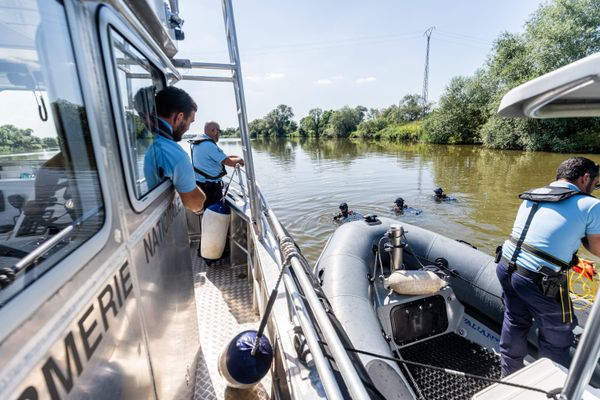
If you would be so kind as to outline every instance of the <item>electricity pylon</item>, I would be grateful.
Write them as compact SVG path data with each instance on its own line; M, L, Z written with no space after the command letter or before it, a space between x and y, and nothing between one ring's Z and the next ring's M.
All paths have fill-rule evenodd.
M429 64L430 41L432 32L436 27L432 26L425 31L424 35L427 39L426 52L425 67L423 85L423 90L422 95L424 103L427 103L428 93L428 86Z

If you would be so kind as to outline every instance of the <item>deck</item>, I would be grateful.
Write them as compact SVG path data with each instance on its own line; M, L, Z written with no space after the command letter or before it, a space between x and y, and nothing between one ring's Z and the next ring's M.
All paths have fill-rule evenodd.
M247 275L247 267L243 265L231 266L228 260L224 260L215 265L209 267L197 254L198 242L191 242L191 253L193 268L195 293L199 326L200 348L196 376L196 383L194 396L195 400L213 399L217 400L228 399L269 399L271 391L271 380L268 374L255 388L244 390L227 387L218 372L218 358L221 351L229 342L233 336L242 331L250 329L257 329L259 324L259 317L252 311L252 288Z

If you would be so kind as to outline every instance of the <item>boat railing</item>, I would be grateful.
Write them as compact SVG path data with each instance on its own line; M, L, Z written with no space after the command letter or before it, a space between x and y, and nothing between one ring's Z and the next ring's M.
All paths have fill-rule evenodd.
M239 53L232 4L231 0L222 0L223 16L230 59L230 63L217 63L195 62L180 59L172 60L176 67L186 69L216 70L230 72L230 76L182 75L183 80L233 83L245 168L235 170L230 179L228 200L235 202L249 222L252 237L266 249L271 260L260 260L256 264L249 256L249 262L254 264L252 268L260 268L264 265L276 265L280 272L284 269L283 281L288 307L301 328L327 398L340 399L344 398L341 384L333 372L332 361L341 376L348 393L355 399L368 399L369 395L338 334L314 288L310 268L295 243L282 226L260 190L255 177ZM323 351L323 341L330 354L326 356ZM267 286L267 293L275 288ZM266 276L261 269L259 276Z
M295 281L287 270L284 276L284 282L287 293L296 312L323 385L327 394L328 398L342 398L342 394L333 374L329 362L322 351L316 331L316 323L342 377L349 392L353 399L366 399L370 398L363 383L326 311L316 293L309 277L310 272L309 267L300 252L297 257L289 257L289 267L294 273ZM272 228L280 247L276 261L279 268L288 268L284 263L287 257L282 248L286 242L295 244L283 227L259 189L257 191L261 204L261 212L265 217L268 227ZM310 320L309 314L314 316L315 321Z

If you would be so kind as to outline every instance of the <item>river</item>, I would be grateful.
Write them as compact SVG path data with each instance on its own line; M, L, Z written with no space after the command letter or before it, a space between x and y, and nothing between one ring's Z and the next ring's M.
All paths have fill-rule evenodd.
M311 264L317 260L323 246L336 227L332 220L340 202L347 202L351 208L364 214L370 213L390 217L434 231L454 239L465 240L486 253L493 254L495 247L509 236L519 203L518 194L527 189L542 186L554 180L557 166L565 159L575 154L564 154L486 149L480 146L460 145L402 144L341 140L293 139L289 140L253 140L252 144L257 180L278 217L298 243ZM423 210L420 215L395 216L392 209L394 199L399 196L404 198L407 205ZM219 144L227 154L243 154L240 139L222 139ZM435 202L432 198L434 188L440 186L445 192L457 198L456 202ZM600 154L582 154L599 163Z

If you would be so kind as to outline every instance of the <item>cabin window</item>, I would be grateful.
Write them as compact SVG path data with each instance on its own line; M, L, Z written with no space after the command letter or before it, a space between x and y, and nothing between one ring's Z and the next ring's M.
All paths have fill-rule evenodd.
M155 101L154 97L157 91L163 88L162 74L147 58L122 36L111 29L110 35L116 72L117 83L125 125L126 133L124 139L129 167L135 196L139 200L164 180L156 181L146 179L144 172L144 165L148 157L156 156L147 152L153 141L152 127L156 125Z
M63 6L55 1L15 0L0 0L0 194L0 307L26 287L39 278L70 253L100 230L104 220L103 203L82 94Z

